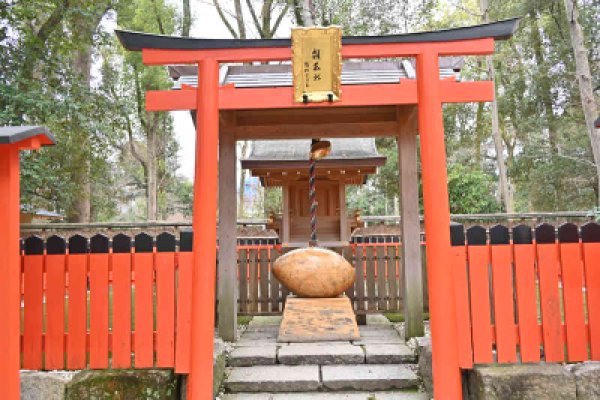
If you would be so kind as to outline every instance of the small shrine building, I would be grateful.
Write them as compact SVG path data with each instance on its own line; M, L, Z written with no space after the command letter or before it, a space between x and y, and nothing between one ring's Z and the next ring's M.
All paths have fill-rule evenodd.
M310 213L308 175L308 167L310 140L298 139L299 140L255 141L249 156L241 160L242 168L249 169L252 176L260 178L263 187L282 187L282 216L276 216L273 226L278 233L282 244L289 247L302 247L308 244L310 233ZM384 165L386 158L378 153L373 138L340 138L331 140L331 153L316 164L316 187L319 241L326 247L335 247L347 244L353 227L355 218L349 216L346 206L346 188L350 185L363 185L369 175L377 172L377 167Z

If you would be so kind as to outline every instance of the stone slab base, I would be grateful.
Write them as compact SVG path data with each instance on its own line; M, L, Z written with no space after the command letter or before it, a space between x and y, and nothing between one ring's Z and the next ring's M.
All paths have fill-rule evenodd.
M329 298L299 298L291 296L287 299L282 321L279 331L278 342L309 342L359 340L360 335L356 319L350 301L347 297Z
M573 400L578 398L577 394L575 378L564 366L557 364L524 364L520 365L482 366L476 366L468 375L469 387L469 400L499 400L508 399L531 400Z

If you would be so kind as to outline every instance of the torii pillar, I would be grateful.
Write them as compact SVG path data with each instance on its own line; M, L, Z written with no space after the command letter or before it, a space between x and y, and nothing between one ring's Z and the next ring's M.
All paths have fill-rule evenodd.
M20 246L19 242L20 232L20 162L19 155L21 150L37 149L41 146L54 144L54 139L46 128L35 126L23 127L0 127L0 314L4 323L0 329L0 384L6 400L18 400L20 396L20 296Z

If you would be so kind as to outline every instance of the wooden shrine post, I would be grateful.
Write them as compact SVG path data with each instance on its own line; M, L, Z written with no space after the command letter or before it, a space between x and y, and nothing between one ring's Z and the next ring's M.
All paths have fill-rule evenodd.
M218 282L218 327L220 336L226 341L233 342L237 340L237 300L238 296L237 267L237 251L236 218L237 214L236 199L236 156L236 140L232 133L221 130L220 134L219 151L219 225Z
M213 397L213 380L214 312L216 270L217 177L218 159L219 125L218 92L218 62L210 57L198 61L198 87L196 91L196 153L193 212L193 254L192 291L190 375L188 385L188 399L209 399Z
M438 52L434 49L429 49L416 56L418 103L418 122L420 139L426 242L426 249L430 302L430 317L432 344L432 363L434 392L435 398L455 399L462 399L462 385L458 357L455 298L453 280L453 276L447 266L450 258L450 219L443 120L442 98L440 88Z
M399 123L400 131L397 137L399 174L401 221L402 251L402 295L405 323L405 338L424 336L423 319L423 284L420 243L419 194L417 159L416 126L416 109L409 111L407 119L401 119L399 113Z
M54 139L45 127L0 127L0 313L3 322L0 331L0 384L5 400L18 400L20 396L20 302L20 276L21 272L19 239L20 235L20 169L19 154L21 150L36 149L43 145L49 145L54 143Z

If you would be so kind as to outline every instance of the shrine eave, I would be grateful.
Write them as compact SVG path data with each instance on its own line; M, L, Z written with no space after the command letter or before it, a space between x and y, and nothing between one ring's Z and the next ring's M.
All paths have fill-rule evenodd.
M123 30L114 30L124 48L131 51L139 51L146 49L185 50L260 48L291 47L291 42L290 38L272 39L212 39L183 37L152 34ZM514 18L492 23L433 31L381 36L344 36L341 44L374 44L443 42L491 38L498 40L505 40L511 37L517 29L520 18Z
M55 138L47 128L42 126L5 126L0 128L0 145L10 144L14 144L28 139L32 139L39 136L41 138L40 143L42 145L51 145L55 144Z

